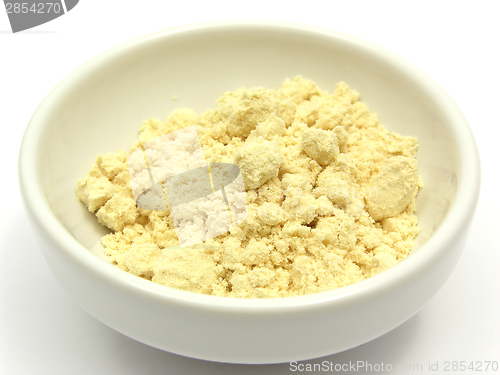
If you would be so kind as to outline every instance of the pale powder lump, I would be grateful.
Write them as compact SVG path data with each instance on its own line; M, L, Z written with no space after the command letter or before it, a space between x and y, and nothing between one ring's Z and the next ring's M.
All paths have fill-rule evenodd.
M132 192L127 161L129 153L99 155L88 176L78 182L78 197L112 233L103 237L101 243L110 261L125 271L167 286L194 292L231 297L279 297L308 294L338 288L367 278L391 267L407 257L419 232L415 210L415 198L422 185L415 158L418 146L417 138L388 132L360 100L358 94L341 81L331 94L320 90L315 83L299 76L292 80L286 80L279 89L243 88L223 94L216 102L216 108L198 115L191 109L179 109L170 114L165 121L150 119L141 126L139 138L130 152L164 134L195 125L206 161L212 163L236 163L241 170L246 189L246 216L240 226L231 225L230 231L195 246L180 247L170 210L146 210L137 207Z

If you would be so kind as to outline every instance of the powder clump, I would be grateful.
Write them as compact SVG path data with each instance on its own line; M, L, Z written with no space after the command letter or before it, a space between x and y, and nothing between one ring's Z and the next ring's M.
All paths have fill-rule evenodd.
M113 231L100 241L109 261L125 271L167 286L194 292L228 297L265 298L310 294L345 286L370 277L393 266L408 256L419 232L415 211L415 198L422 185L416 162L417 138L389 132L359 98L358 94L341 81L330 94L319 89L315 83L299 76L292 80L288 79L276 90L261 88L243 88L223 94L216 102L216 107L198 115L189 109L177 109L163 121L152 119L145 121L140 130L139 138L130 151L99 156L88 176L77 183L78 197L100 222ZM220 234L197 245L180 246L173 215L178 206L152 210L141 208L136 203L131 185L128 157L136 150L157 137L195 125L204 159L207 163L233 163L240 168L247 195L229 195L231 211L216 209L203 220L217 221L223 230ZM133 173L146 173L132 164ZM217 201L211 201L207 207L218 207Z

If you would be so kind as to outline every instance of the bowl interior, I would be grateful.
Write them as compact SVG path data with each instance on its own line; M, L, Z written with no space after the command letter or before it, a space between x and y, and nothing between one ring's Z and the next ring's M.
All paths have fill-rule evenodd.
M152 117L163 119L173 110L180 107L194 108L198 113L215 106L215 101L223 92L245 86L263 86L276 89L285 79L300 75L315 81L322 90L331 92L340 79L361 94L361 98L389 130L418 137L420 145L417 159L425 187L418 195L417 210L421 231L417 243L417 249L438 229L453 203L460 178L460 154L452 119L439 97L428 88L433 86L420 72L398 58L375 46L363 44L349 37L286 27L234 25L230 28L221 26L169 31L126 43L90 61L67 78L48 96L40 110L46 124L33 151L37 158L37 177L49 206L64 228L86 248L91 249L106 231L76 198L76 181L86 176L98 153L115 152L119 149L127 151L136 138L142 121Z

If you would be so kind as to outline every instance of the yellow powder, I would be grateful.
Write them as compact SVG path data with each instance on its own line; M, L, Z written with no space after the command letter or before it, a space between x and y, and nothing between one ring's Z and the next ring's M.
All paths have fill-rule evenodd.
M88 176L78 182L78 197L96 216L100 223L113 231L101 240L109 260L123 270L164 285L194 292L231 297L279 297L308 294L338 288L367 278L393 266L409 254L419 231L415 214L415 198L422 185L416 163L417 139L388 132L359 99L359 94L340 81L331 95L321 90L314 83L299 76L292 80L286 80L278 90L259 88L241 89L223 94L216 102L216 108L198 115L189 109L179 109L170 114L164 122L152 118L142 125L139 138L130 152L161 135L195 125L205 160L210 163L233 163L239 166L245 184L247 201L245 220L225 233L197 245L180 247L170 210L146 210L137 207L132 191L127 160L130 153L119 151L115 154L100 155Z

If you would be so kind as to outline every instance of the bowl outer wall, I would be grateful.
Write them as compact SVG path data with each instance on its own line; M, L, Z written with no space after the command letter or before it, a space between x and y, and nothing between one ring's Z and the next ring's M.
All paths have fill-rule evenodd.
M310 359L337 353L364 344L392 330L414 315L441 288L458 261L468 232L463 232L447 245L447 249L429 260L432 264L398 278L398 283L389 281L372 287L353 288L337 298L326 292L314 299L296 297L296 306L282 306L278 303L260 304L250 301L232 306L218 301L222 297L200 298L196 301L191 300L185 291L173 291L167 299L143 283L133 282L129 286L94 269L73 258L68 252L59 252L61 244L49 237L47 232L35 224L35 233L48 265L56 278L78 304L97 319L119 332L146 344L172 353L205 360L232 363L259 364L280 363Z
M56 87L41 104L32 118L25 134L20 155L20 180L22 195L38 239L48 264L55 276L81 306L97 318L114 329L142 342L174 353L209 360L240 363L272 363L311 358L346 350L375 338L396 327L417 312L422 306L442 285L453 269L460 255L479 194L479 160L476 146L465 120L449 97L431 80L413 67L389 54L401 67L421 80L442 104L451 122L458 123L455 136L459 149L468 149L467 156L461 153L461 168L456 199L440 228L412 257L412 262L404 262L389 270L368 280L337 290L314 295L272 300L237 300L197 295L156 285L128 274L98 260L61 227L48 205L36 176L37 140L42 137L43 125L57 107L58 98L72 87L73 83L103 62L143 41L170 36L163 32L123 44L97 57L73 73ZM351 37L325 30L295 25L280 25L286 33L287 28L328 37L342 38L378 51L381 49ZM197 32L204 28L258 27L276 31L276 25L224 24L181 28L173 33Z

